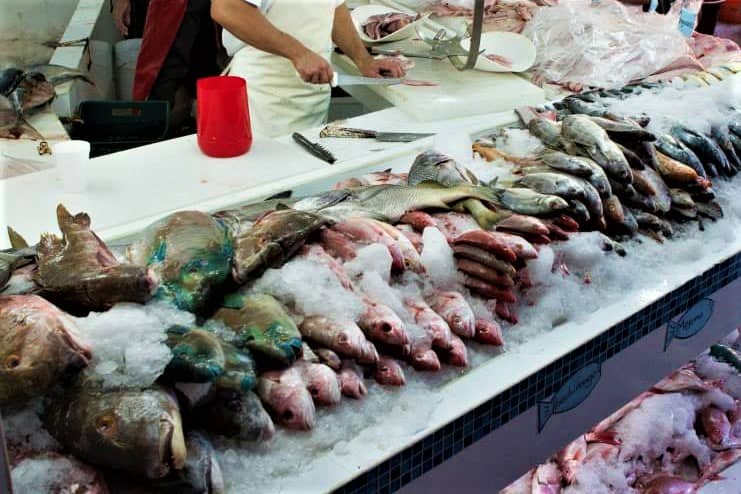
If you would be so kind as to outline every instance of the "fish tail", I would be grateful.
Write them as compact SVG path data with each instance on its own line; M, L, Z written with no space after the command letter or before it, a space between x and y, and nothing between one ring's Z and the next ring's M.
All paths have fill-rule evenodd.
M552 400L539 400L538 403L538 432L540 433L543 429L548 421L552 416L554 412L554 405Z

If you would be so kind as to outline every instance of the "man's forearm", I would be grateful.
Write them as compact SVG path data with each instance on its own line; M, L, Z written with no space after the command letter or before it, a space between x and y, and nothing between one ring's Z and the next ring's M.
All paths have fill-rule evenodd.
M308 49L291 36L278 29L255 7L241 0L212 0L211 13L213 20L244 42L254 47L272 54L278 55L293 61Z
M332 34L333 41L347 56L351 58L356 65L360 65L369 62L372 58L368 53L362 41L357 33L348 8L343 4L336 8Z

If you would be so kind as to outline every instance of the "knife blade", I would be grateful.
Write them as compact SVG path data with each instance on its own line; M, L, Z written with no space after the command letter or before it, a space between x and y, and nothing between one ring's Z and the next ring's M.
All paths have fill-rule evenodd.
M334 72L331 83L331 87L362 85L395 85L403 83L401 78L386 78L382 77L378 78L367 77L352 75Z
M386 132L362 129L341 127L334 125L327 125L320 133L320 137L325 138L345 138L374 139L380 142L411 142L428 137L433 136L433 133L396 132Z

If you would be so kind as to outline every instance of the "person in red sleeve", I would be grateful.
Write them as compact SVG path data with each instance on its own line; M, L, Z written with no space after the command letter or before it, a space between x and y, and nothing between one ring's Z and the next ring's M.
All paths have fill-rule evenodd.
M220 33L210 16L211 0L149 0L146 10L146 20L144 24L141 49L138 57L132 98L139 101L150 100L164 100L171 104L171 135L180 135L192 132L191 108L195 92L195 83L198 78L220 74L221 69L218 63L220 52ZM125 37L136 21L132 16L132 9L142 5L142 0L114 0L113 10L115 23Z

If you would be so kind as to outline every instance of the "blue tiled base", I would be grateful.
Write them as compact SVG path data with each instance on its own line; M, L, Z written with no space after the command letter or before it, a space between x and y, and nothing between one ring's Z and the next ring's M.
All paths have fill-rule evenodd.
M389 493L394 492L480 439L553 394L570 375L590 362L603 362L657 329L704 298L741 277L741 253L697 277L580 347L536 373L399 453L335 491L336 494L375 493Z

